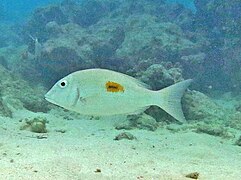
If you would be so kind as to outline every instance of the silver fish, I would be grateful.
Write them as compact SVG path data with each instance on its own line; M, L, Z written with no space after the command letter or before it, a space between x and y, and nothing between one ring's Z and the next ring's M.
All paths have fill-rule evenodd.
M86 70L78 71L70 74L67 76L59 80L45 95L46 100L61 107L86 115L95 115L100 116L105 115L128 114L142 110L152 105L158 106L164 110L180 122L185 122L185 118L181 106L181 98L186 89L192 81L191 79L180 82L158 91L154 91L147 88L147 85L130 76L110 70L102 69L88 69Z

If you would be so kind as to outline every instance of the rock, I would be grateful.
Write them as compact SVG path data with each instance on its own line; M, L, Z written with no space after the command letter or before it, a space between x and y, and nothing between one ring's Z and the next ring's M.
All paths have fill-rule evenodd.
M234 138L234 135L230 132L227 130L229 129L222 126L219 126L211 124L210 125L206 124L198 124L196 129L195 132L200 133L204 133L214 136L218 136L224 138L231 139L229 138Z
M26 68L33 66L32 73L38 75L38 79L44 79L46 84L52 84L62 77L74 71L94 67L104 67L106 68L115 66L119 66L121 63L121 59L113 58L115 53L115 49L119 46L121 36L119 36L123 31L117 27L108 27L99 26L101 28L93 29L94 33L90 32L93 30L88 31L82 28L76 24L69 23L61 26L60 27L59 31L61 31L60 35L54 38L51 38L42 44L42 49L41 56L35 66L31 65L32 61L26 62Z
M180 68L173 67L167 68L164 65L160 64L154 64L150 66L144 71L140 71L136 73L136 76L139 77L140 80L147 83L151 86L151 88L155 90L159 90L163 88L171 85L184 79L182 77L182 72Z
M35 137L35 138L40 139L47 139L49 137L45 134L41 134L36 136Z
M108 1L104 2L103 2L99 0L94 0L90 1L85 1L77 8L73 17L73 22L81 26L86 27L97 23L98 21L109 13L108 4L109 4Z
M194 173L187 174L185 177L193 179L198 179L199 177L199 173L197 172L192 172Z
M232 111L224 123L224 125L238 130L241 130L241 123L240 118L241 120L240 116L241 118L241 112L238 112L232 113Z
M185 94L183 98L183 106L184 114L188 120L202 120L207 119L211 120L214 119L218 119L221 121L223 121L224 117L226 116L225 109L214 102L207 96L200 92L196 91L192 90L194 91L189 91L186 93Z
M142 115L132 115L128 116L128 118L132 126L136 127L140 129L144 129L152 131L155 131L157 129L158 125L158 124L154 118L144 113L140 114Z
M78 70L79 70L78 65L84 63L81 57L77 54L76 50L65 46L57 45L56 43L56 46L52 46L54 50L50 51L44 51L41 56L41 59L46 59L43 61L39 62L40 67L42 67L46 73L45 77L46 76L48 76L50 82L60 78L61 77L65 76L71 72ZM45 63L48 62L48 64ZM49 73L49 75L46 74ZM67 69L65 68L68 67Z
M97 173L101 173L101 169L98 168L93 172Z
M200 32L202 36L208 37L210 44L205 48L203 52L207 55L205 59L204 67L204 71L199 77L199 82L207 84L207 86L211 84L214 89L221 89L224 91L235 91L239 93L241 89L241 83L240 63L241 65L240 56L241 51L240 44L241 27L240 23L241 17L237 16L237 13L241 7L241 3L235 0L210 1L204 0L195 0L195 5L197 10L193 26L196 30ZM216 80L220 79L220 81Z
M236 104L235 110L239 112L241 112L241 105L240 102L237 106Z
M150 106L150 108L149 108L144 112L147 114L152 117L159 123L161 123L162 126L165 125L172 123L179 123L178 121L162 109L160 107L156 106Z
M186 70L186 74L190 76L191 75L195 74L198 70L199 71L201 72L203 68L203 64L205 63L204 60L205 62L206 54L204 53L198 53L198 54L183 56L180 58L184 61L182 61L183 65L184 66Z
M0 98L0 115L3 116L8 117L12 117L12 115L13 113L11 108L9 107L8 106L5 102L4 103L2 98Z
M241 146L241 135L239 138L235 143L235 145Z
M24 120L20 120L20 121L24 121L24 123L20 128L20 130L28 130L32 132L39 133L46 133L47 131L46 127L46 123L48 123L47 119L44 117L36 117L34 118L25 118Z
M184 33L180 27L174 23L168 22L165 23L163 22L160 23L156 17L146 14L141 15L133 15L126 18L126 26L127 30L125 33L125 39L120 49L117 50L117 56L123 58L130 58L136 60L136 61L141 60L152 59L156 58L162 61L180 62L180 57L184 55L188 55L198 53L200 48L199 44L193 42L183 37L185 33ZM138 29L138 33L136 33L136 29Z
M130 130L134 128L129 121L124 121L126 122L122 122L122 123L115 126L115 129L120 130L124 129L125 130Z
M177 124L169 124L171 125L167 125L166 128L171 131L171 132L176 133L183 129L183 127Z
M64 129L57 129L54 131L61 133L65 133L67 131Z
M187 23L187 19L191 20L194 17L181 6L165 4L164 1L150 1L142 0L137 2L125 0L121 3L116 0L112 1L104 0L106 1L95 0L91 2L87 1L76 3L74 1L66 0L62 4L38 9L30 19L25 28L23 36L27 45L32 40L29 35L38 38L43 47L40 60L33 65L33 61L27 62L25 66L27 70L21 70L20 73L29 71L40 79L48 80L45 84L49 85L56 81L70 72L83 69L95 67L108 68L140 77L144 80L154 80L152 84L154 88L158 88L168 86L174 82L179 81L182 77L181 67L186 68L184 60L181 57L199 56L201 50L204 45L199 41L199 37L193 31L192 36L188 36L190 32L182 29ZM148 68L146 75L152 73L151 77L145 77L136 73L140 71L139 67ZM156 79L153 71L160 72L163 70L164 74L164 78L159 73ZM154 64L162 64L165 68L155 66L149 67ZM163 62L174 65L170 68L166 67ZM179 67L173 67L179 62ZM196 76L196 71L190 75ZM172 16L177 13L179 16ZM28 69L32 66L32 70ZM131 71L136 68L136 71Z
M118 130L124 129L127 130L133 129L135 128L148 130L153 131L157 130L158 124L154 118L144 113L140 113L142 114L130 115L127 116L127 121L123 122L123 123L116 126L115 128Z
M189 122L194 120L199 122L202 121L208 125L208 126L219 127L230 127L239 130L241 130L241 125L240 118L241 114L238 110L238 109L235 111L232 109L227 108L215 102L210 98L202 93L201 93L197 91L189 91L184 95L183 100L183 108L184 114L186 118Z
M0 109L2 115L11 116L11 112L17 109L17 110L25 108L31 111L36 112L46 112L49 110L49 106L47 102L44 100L43 95L45 93L43 88L42 88L36 84L35 83L35 87L32 87L25 81L18 76L12 73L8 70L1 66L0 67L0 72L2 79L1 78L0 89L1 89L0 93L1 97L0 98L0 102L2 105Z
M133 134L126 132L124 132L120 134L115 137L114 140L120 140L125 139L132 140L136 139L136 137L132 135Z
M62 33L61 27L60 27L56 21L50 21L52 22L48 22L46 25L46 28L45 26L47 33L48 31L49 36L53 38L54 37L58 37L59 34Z
M222 34L230 38L230 34L232 34L231 38L232 37L236 36L241 34L241 27L239 23L238 23L241 18L236 15L237 10L241 7L241 3L236 1L237 0L224 0L220 3L216 1L211 1L195 0L195 5L197 10L196 21L196 26L200 29L207 30L205 29L209 29L211 30L205 32L215 35L220 35ZM224 12L229 12L228 14L222 13Z
M42 42L48 39L52 34L48 34L49 31L45 28L47 27L48 28L47 24L54 21L55 22L60 25L65 24L68 22L68 19L61 9L61 7L56 5L53 5L45 7L36 9L32 17L28 22L24 29L23 33L24 37L27 42L31 41L31 38L29 38L29 34L30 35L33 37L40 39L41 41Z

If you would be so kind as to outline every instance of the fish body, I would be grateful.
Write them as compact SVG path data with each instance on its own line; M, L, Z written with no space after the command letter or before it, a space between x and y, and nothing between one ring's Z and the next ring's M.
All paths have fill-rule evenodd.
M150 90L147 85L130 76L114 71L103 69L88 69L86 70L78 71L70 74L57 82L49 91L45 96L46 100L61 107L86 115L96 115L101 116L105 115L128 114L142 110L152 105L157 105L163 109L179 121L184 122L185 120L181 107L180 100L186 88L188 87L192 80L186 80L163 89L159 91Z
M41 57L42 47L42 46L39 41L38 38L35 38L31 35L28 36L34 41L34 55L32 55L34 59L35 58L37 60Z

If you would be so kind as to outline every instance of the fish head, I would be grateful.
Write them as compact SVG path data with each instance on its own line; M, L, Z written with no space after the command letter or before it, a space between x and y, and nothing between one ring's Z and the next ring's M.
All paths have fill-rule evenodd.
M74 78L70 75L59 80L45 95L45 99L51 103L53 103L54 104L70 110L73 105L76 101L76 97L77 99L79 95L75 90L76 88L73 79Z

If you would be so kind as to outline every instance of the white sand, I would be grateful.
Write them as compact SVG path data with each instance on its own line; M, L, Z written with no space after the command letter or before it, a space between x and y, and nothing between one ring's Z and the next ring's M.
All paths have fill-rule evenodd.
M236 180L241 179L241 147L232 145L230 141L204 134L198 134L193 132L171 133L170 131L160 128L154 132L143 130L134 130L128 131L138 138L135 140L126 140L114 141L113 138L122 131L114 130L114 124L125 119L122 117L115 117L98 120L92 120L78 119L68 121L54 115L40 114L47 117L50 122L47 125L48 132L47 139L40 139L34 138L39 134L26 131L20 131L21 122L18 121L22 117L37 116L27 111L16 112L13 119L5 118L0 118L0 180L29 180L43 180L45 179L50 180L54 179L63 180L103 180L107 179L116 180L130 180L134 179L155 180L180 180L185 179L186 174L197 171L201 174L199 179L218 180ZM55 132L60 129L66 129L65 133ZM94 172L97 168L101 169L101 173Z

